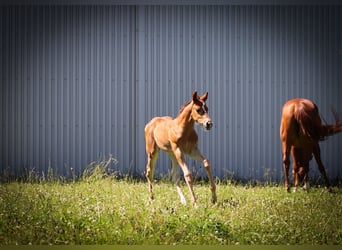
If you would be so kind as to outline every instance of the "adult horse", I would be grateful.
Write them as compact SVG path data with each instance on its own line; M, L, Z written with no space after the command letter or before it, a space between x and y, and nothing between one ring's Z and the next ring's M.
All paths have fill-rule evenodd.
M145 127L145 137L147 158L146 175L149 186L149 196L151 201L154 199L152 187L152 181L154 173L154 166L159 154L160 149L166 152L170 157L172 164L172 177L176 184L178 193L181 201L185 206L186 200L181 190L180 183L180 176L178 170L177 163L182 168L185 180L190 192L192 204L196 207L196 200L193 189L191 172L189 170L184 160L184 154L203 163L208 175L211 187L212 197L212 202L215 203L217 199L216 194L216 187L211 172L210 162L203 156L198 148L198 136L194 128L195 122L199 124L206 130L210 130L213 124L208 114L208 108L205 102L208 97L208 92L202 96L198 96L196 91L192 93L192 99L183 105L175 119L169 116L159 117L153 118Z
M336 121L336 125L323 125L316 104L307 99L298 98L296 99L292 99L285 103L282 109L282 114L280 130L280 136L282 143L283 165L285 176L285 188L290 192L289 182L290 152L292 153L293 161L293 175L296 189L299 185L299 178L303 179L304 183L304 189L308 190L309 186L308 181L309 163L313 155L318 165L319 170L323 176L328 189L331 190L330 184L326 174L325 168L321 160L319 142L327 137L342 131L342 123L338 116L334 113Z

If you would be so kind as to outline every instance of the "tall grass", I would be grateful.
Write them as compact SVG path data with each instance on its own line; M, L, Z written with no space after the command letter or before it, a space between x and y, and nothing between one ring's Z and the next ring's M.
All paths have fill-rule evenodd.
M207 183L196 183L194 188L198 198L199 207L195 209L190 205L184 206L179 202L174 184L166 181L154 183L155 199L152 205L148 201L147 183L115 179L109 176L104 177L102 173L94 171L94 173L74 182L47 181L39 183L29 182L12 182L0 185L0 245L13 244L342 244L342 192L341 188L336 188L333 194L322 188L312 188L309 193L302 191L289 194L285 192L283 187L271 186L258 186L254 187L232 184L218 184L218 202L215 206L210 203L210 191ZM187 189L183 191L188 196Z

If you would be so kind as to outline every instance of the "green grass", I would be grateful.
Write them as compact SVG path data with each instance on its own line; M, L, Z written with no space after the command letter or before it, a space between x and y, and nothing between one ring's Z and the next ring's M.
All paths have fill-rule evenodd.
M193 186L198 199L198 208L194 208L190 205L184 206L179 202L175 185L169 182L159 182L154 185L155 199L153 205L148 202L147 183L118 180L109 177L105 178L86 178L77 182L65 183L56 181L36 183L12 182L0 185L0 245L15 244L342 244L342 188L336 188L333 194L322 188L314 188L308 193L301 190L295 193L286 194L284 187L268 186L249 187L244 185L226 184L217 184L218 204L211 205L209 187L208 183L198 183ZM189 202L188 189L183 184L183 190Z

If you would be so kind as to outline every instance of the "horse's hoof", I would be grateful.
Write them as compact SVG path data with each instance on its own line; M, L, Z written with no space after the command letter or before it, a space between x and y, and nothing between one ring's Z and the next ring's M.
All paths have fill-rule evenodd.
M215 197L217 196L213 197L211 201L213 203L211 204L216 204L217 202L217 197Z

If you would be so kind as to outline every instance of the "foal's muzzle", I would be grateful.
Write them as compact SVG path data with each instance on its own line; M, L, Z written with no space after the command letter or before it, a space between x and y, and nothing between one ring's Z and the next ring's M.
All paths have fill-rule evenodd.
M203 124L203 128L206 130L210 130L213 126L213 124L211 120L205 120Z

